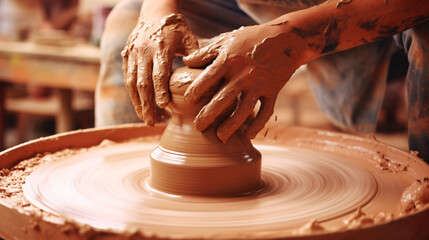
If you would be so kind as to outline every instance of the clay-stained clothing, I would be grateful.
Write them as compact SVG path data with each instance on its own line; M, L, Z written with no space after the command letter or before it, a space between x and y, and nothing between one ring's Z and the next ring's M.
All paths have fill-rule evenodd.
M415 150L419 152L419 156L423 158L427 162L429 162L429 51L429 22L426 22L416 27L403 32L395 36L395 40L398 46L402 47L407 54L408 58L409 66L406 79L408 102L408 132L409 146L410 150Z

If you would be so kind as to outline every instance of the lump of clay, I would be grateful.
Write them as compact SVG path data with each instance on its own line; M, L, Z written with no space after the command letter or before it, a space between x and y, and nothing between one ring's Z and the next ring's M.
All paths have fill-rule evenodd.
M420 179L415 182L411 185L406 188L403 193L401 199L401 203L403 210L407 212L421 207L428 203L429 203L429 178L425 178L421 180Z
M151 154L151 179L150 183L152 187L164 192L191 195L240 195L255 191L261 186L261 154L252 145L250 140L246 138L242 129L237 130L225 144L218 139L216 133L216 128L223 119L221 115L209 128L202 132L198 131L193 124L193 120L203 106L209 102L216 89L211 90L194 105L185 104L183 95L187 88L202 71L201 69L193 69L185 67L176 70L172 75L170 81L170 89L172 100L167 109L172 113L172 117L162 137L159 145Z

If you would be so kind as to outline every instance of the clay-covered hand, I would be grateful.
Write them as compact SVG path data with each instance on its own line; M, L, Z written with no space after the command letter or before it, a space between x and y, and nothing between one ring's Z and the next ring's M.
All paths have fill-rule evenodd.
M170 101L170 95L168 87L169 78L171 73L173 58L178 55L183 56L188 54L198 48L197 38L191 32L186 24L185 20L181 14L173 14L160 18L152 18L151 22L140 21L132 33L122 53L123 61L123 69L126 86L129 92L136 112L140 119L144 121L147 125L153 126L162 114L162 109L166 107Z
M298 61L296 38L293 34L274 32L274 27L269 25L259 25L241 28L221 35L211 44L198 50L183 59L189 67L201 67L210 63L185 92L185 101L191 104L196 103L211 87L221 84L219 91L215 94L210 102L204 106L194 120L195 127L202 132L221 114L238 99L238 104L234 112L225 120L221 123L217 130L218 137L224 142L253 114L256 104L260 100L260 107L256 116L250 123L246 130L247 137L252 138L262 129L273 113L275 103L278 93L293 73L302 63ZM288 44L287 50L283 47ZM284 43L289 39L289 44Z

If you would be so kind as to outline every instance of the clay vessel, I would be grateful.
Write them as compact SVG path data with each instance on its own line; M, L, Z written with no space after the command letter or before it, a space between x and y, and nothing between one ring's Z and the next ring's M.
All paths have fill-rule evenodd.
M151 178L150 183L153 188L167 193L191 195L229 196L249 194L259 189L261 185L261 154L253 147L251 141L244 136L244 132L239 128L224 145L216 136L216 128L225 116L219 117L209 128L202 132L198 131L193 124L193 120L203 106L209 102L216 89L212 90L193 106L185 103L183 95L190 84L203 70L184 67L176 70L172 75L170 81L170 90L172 97L172 103L166 108L171 112L172 117L162 137L159 145L151 154ZM231 106L231 112L235 106Z

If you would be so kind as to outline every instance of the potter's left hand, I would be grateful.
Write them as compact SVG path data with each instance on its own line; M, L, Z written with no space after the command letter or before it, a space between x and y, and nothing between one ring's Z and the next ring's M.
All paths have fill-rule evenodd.
M239 97L236 110L217 128L217 135L224 143L238 129L253 112L256 104L259 100L261 105L257 114L246 130L246 137L253 138L262 129L273 113L276 98L279 92L293 73L301 64L298 54L299 48L296 43L296 38L293 33L285 33L269 32L275 26L257 25L242 28L223 34L216 38L214 42L196 51L184 58L185 63L191 67L201 67L210 63L185 92L185 101L191 104L196 103L211 87L222 84L219 90L208 104L204 106L194 120L194 124L198 130L203 131ZM285 38L291 41L287 49L283 49ZM283 35L290 34L290 36Z

